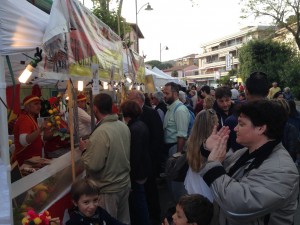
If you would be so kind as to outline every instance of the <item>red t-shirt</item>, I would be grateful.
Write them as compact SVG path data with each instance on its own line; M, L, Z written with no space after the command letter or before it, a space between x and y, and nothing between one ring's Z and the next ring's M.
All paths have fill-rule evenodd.
M40 134L30 145L29 145L25 147L20 144L19 139L20 134L30 134L36 130L39 129L36 119L31 117L31 116L26 113L22 113L18 118L15 124L14 129L14 135L15 151L13 155L13 161L17 160L19 165L21 166L25 160L29 159L35 156L39 156L42 157L42 150L43 144L42 139Z

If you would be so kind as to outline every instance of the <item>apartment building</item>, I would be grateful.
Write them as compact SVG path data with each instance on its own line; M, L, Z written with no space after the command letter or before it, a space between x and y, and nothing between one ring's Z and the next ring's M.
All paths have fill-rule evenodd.
M198 60L199 64L199 68L187 71L185 71L185 76L188 83L195 83L201 85L206 84L210 86L217 86L217 81L221 76L226 76L231 69L237 69L239 64L238 55L238 50L242 45L250 40L255 39L262 38L266 37L269 33L270 26L249 26L242 28L239 32L202 44L200 47L202 53L196 56Z
M175 66L183 66L198 65L198 59L196 59L197 54L191 54L177 59L173 61L175 61Z
M285 28L281 28L275 32L275 37L272 39L275 41L288 44L295 50L299 52L299 49L297 44L295 40L295 38L290 31L289 31ZM290 26L291 30L292 28L295 32L297 28L297 24L295 23L293 24L291 24Z

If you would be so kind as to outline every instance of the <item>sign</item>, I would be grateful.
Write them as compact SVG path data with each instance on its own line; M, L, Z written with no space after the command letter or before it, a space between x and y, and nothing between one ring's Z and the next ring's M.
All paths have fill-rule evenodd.
M44 52L45 54L43 63L38 64L42 77L47 78L65 80L72 76L90 80L92 75L96 70L92 70L92 65L95 64L99 65L97 72L97 78L108 81L112 80L111 77L117 78L122 70L122 50L123 48L121 39L105 24L101 21L86 8L76 0L70 0L66 1L54 1L64 5L64 7L52 7L50 17L54 28L62 23L56 15L55 11L63 10L65 7L69 17L65 18L65 23L70 24L70 29L62 31L48 37L43 46ZM111 68L114 67L114 74L111 74Z
M228 71L232 69L231 66L232 68L232 55L231 54L227 54L226 57L225 61L226 65L226 71Z

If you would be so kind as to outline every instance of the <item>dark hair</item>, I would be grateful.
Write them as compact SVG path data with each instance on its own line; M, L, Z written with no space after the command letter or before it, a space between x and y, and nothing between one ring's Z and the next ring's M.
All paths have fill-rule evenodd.
M242 92L238 95L241 96L244 98L246 97L244 92Z
M205 197L199 194L192 194L190 195L185 195L180 198L178 204L183 210L186 217L188 221L188 223L195 223L198 225L205 225L210 224L210 222L213 216L213 204Z
M283 94L280 90L279 92L277 92L273 95L273 99L277 99L280 95L284 95Z
M246 88L250 95L265 97L268 95L269 91L269 82L266 74L262 72L254 72L250 74L245 83Z
M231 89L228 87L227 87L223 86L225 87L220 87L215 90L215 98L218 99L225 97L230 97L231 99L232 94Z
M84 179L79 179L74 182L71 187L71 196L73 201L78 202L79 198L83 195L91 196L92 195L98 195L99 193L98 187L97 186L95 182L90 179L86 178L82 178Z
M94 97L94 101L93 102L94 104L97 108L101 114L111 114L112 112L112 100L111 96L105 93L100 93Z
M203 92L204 92L209 95L210 93L211 88L207 85L203 85L205 86L202 86L200 90Z
M266 125L267 127L265 134L268 138L280 140L282 137L285 124L287 120L288 115L285 109L278 103L274 101L264 100L260 100L256 101L247 102L246 104L242 104L237 110L238 115L242 114L249 118L254 126L259 126Z
M129 100L127 100L121 104L120 109L122 112L124 117L128 117L132 119L134 119L138 117L142 114L142 110L140 106L135 101Z
M179 85L173 82L169 82L164 85L166 86L171 86L171 92L177 92L175 93L179 94Z
M297 117L298 116L298 112L296 108L296 104L294 100L289 100L288 102L290 109L290 117Z

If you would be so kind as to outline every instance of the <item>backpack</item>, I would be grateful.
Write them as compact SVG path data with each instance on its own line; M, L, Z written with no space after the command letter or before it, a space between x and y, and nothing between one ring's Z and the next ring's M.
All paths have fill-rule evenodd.
M189 122L187 135L189 136L194 123L195 117L194 111L193 113L190 109L188 109L184 104L178 103L180 104L177 104L174 110L174 115L178 107L182 105L186 107L187 108L189 112L190 118Z

